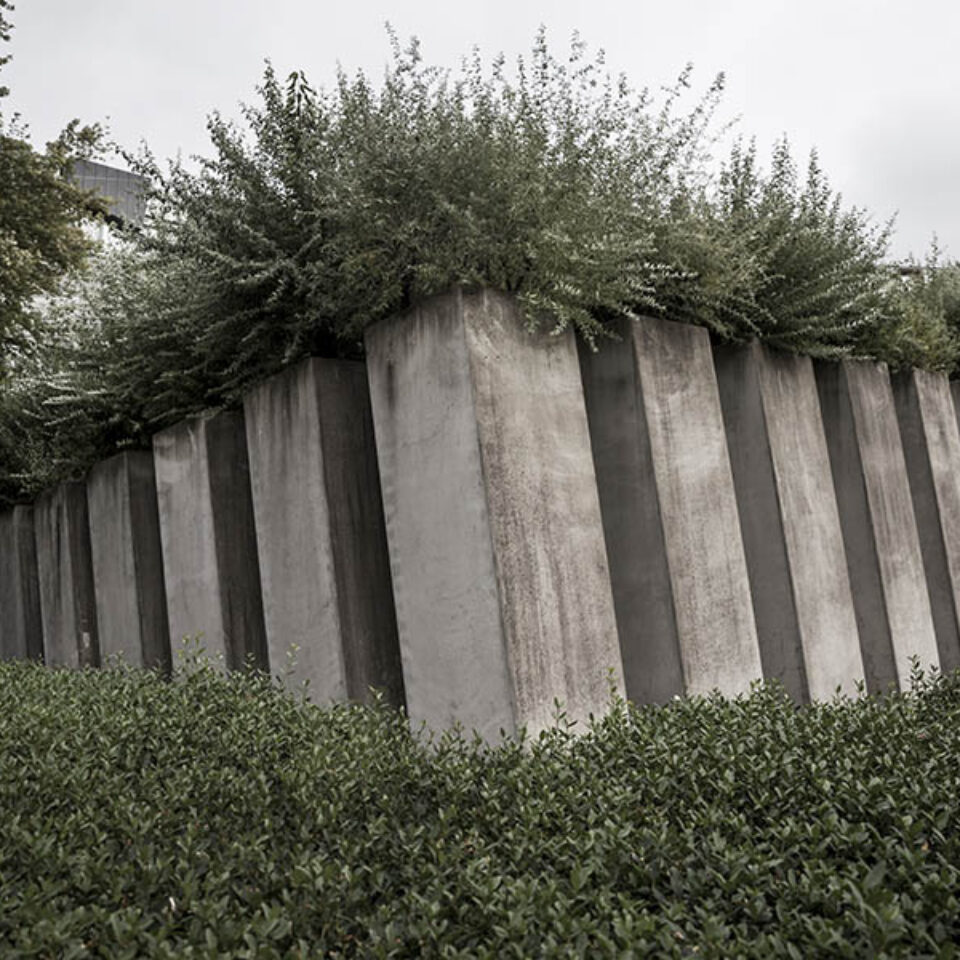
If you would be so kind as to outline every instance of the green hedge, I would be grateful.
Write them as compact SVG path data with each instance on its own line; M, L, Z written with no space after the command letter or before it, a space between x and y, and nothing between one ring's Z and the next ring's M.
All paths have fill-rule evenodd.
M536 741L487 747L456 734L429 745L388 709L341 705L323 711L283 694L261 676L219 674L196 665L172 684L151 673L57 671L7 662L0 669L0 955L7 957L534 957L539 956L954 957L960 937L958 805L960 801L960 681L919 681L913 693L796 708L775 688L758 688L748 699L687 699L664 707L629 709L621 704L580 737L559 726Z

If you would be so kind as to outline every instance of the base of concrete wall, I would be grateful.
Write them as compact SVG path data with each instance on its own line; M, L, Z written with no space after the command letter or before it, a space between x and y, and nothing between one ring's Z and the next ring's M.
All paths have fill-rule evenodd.
M243 416L237 412L227 412L192 419L163 431L154 437L154 455L169 630L175 652L184 638L201 637L201 644L209 658L222 658L227 669L239 669L249 660L262 670L268 666Z
M75 667L98 666L100 662L86 494L85 484L77 482L64 484L41 496L34 506L34 522L45 662L49 665Z
M90 518L91 542L101 657L105 664L112 657L118 657L127 664L170 671L171 659L153 456L148 451L122 453L94 467L87 481L87 495Z
M245 396L244 406L270 667L294 688L307 684L307 694L318 703L347 699L369 700L372 688L382 692L389 703L404 705L402 674L365 365L356 362L310 359L268 380Z
M616 331L622 341L601 343L596 352L581 343L580 358L628 695L634 702L662 702L683 693L699 694L717 690L730 696L745 692L762 671L735 496L708 334L703 328L652 319L620 324Z
M43 660L43 640L32 506L18 506L0 513L0 659L26 659Z
M557 699L574 722L606 711L612 693L623 693L622 668L574 337L527 333L515 300L490 291L444 295L366 331L368 367L408 707L412 721L440 729L457 721L491 739L524 725L532 734L554 722Z

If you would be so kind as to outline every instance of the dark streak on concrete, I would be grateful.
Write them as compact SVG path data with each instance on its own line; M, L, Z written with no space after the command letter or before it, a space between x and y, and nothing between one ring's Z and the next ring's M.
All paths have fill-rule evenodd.
M958 599L960 584L951 570L960 559L956 549L957 531L951 531L947 525L960 523L960 516L952 508L957 502L955 486L960 480L960 460L957 456L957 441L948 442L947 431L957 432L956 419L946 378L918 371L904 371L892 375L893 391L929 593L942 670L950 671L960 666L960 627ZM938 444L952 449L937 450ZM948 408L952 423L946 422Z
M778 678L797 703L809 700L801 640L772 458L755 362L750 348L715 344L713 351L722 410L739 510L739 515L750 580L764 675L767 679Z
M214 535L228 668L241 669L249 657L254 667L265 671L269 669L260 585L260 580L243 413L228 411L206 419L204 434L204 450L208 463Z
M312 360L311 364L317 389L318 416L323 452L322 463L330 526L348 693L351 699L369 700L372 687L383 691L388 703L405 706L403 679L377 461L366 369L363 363Z
M43 660L42 626L34 530L33 509L28 506L17 506L0 513L0 659L24 659Z
M85 483L75 482L63 484L40 497L35 505L34 517L45 657L46 664L75 667L98 666L100 662Z

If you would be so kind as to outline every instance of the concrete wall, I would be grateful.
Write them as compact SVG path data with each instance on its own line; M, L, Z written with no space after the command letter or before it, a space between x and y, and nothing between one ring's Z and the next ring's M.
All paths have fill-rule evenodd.
M890 379L884 364L847 361L814 364L858 625L868 690L874 692L889 688L908 689L913 655L926 668L939 663L935 632Z
M26 658L39 660L43 658L43 644L33 516L33 507L17 506L0 513L0 659Z
M948 671L960 666L960 435L948 381L944 376L917 370L895 374L892 379L894 396L923 559L942 669Z
M248 657L265 670L268 666L243 414L227 412L211 416L193 418L154 436L154 455L169 630L174 651L184 638L202 634L202 645L209 657L222 656L227 668L238 669Z
M34 524L45 663L49 665L73 667L96 666L100 663L86 494L85 484L77 482L63 484L41 496L34 505Z
M682 693L706 693L716 689L732 696L746 691L762 670L732 477L708 335L705 329L659 320L619 324L620 342L602 342L597 352L581 344L580 358L628 696L638 702L660 702Z
M578 355L573 336L526 332L516 301L493 291L441 296L367 331L368 363L310 360L253 389L239 412L198 417L157 434L152 453L128 453L94 467L87 482L57 487L33 504L0 514L0 657L41 656L52 665L96 664L109 653L165 668L183 636L201 636L206 652L235 669L247 660L281 675L296 649L292 685L307 679L317 702L366 697L373 686L434 729L457 721L491 739L524 726L533 733L553 722L557 700L574 721L605 711L612 691L644 702L715 689L738 694L759 674L780 679L796 700L825 699L865 678L870 691L907 683L912 655L950 671L960 664L960 386L926 372L889 375L879 364L820 364L760 347L712 348L703 330L656 320L621 327L622 342Z
M810 359L767 350L756 343L748 347L720 347L714 353L765 676L780 679L796 700L829 699L838 687L850 693L864 676L855 614L818 395Z
M91 546L101 658L106 663L109 657L118 656L128 664L139 667L155 667L168 672L171 661L154 463L149 451L123 452L95 466L87 479L87 495L90 520Z
M552 722L555 697L574 721L605 710L611 691L623 691L622 668L574 337L527 334L513 299L487 291L440 296L366 332L369 377L408 707L412 721L442 728L457 720L491 738L524 724L533 733Z
M310 359L262 384L245 396L244 407L270 669L298 688L308 680L308 693L315 702L368 698L371 687L381 689L391 703L403 705L403 684L365 365L354 362Z

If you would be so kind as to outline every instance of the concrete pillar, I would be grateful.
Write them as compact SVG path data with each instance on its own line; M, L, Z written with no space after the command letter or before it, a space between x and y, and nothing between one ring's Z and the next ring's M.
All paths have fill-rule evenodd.
M268 669L243 414L234 411L192 418L154 436L154 456L169 629L174 652L184 638L201 635L201 645L211 660L221 655L227 669L239 669L250 656L257 668Z
M581 343L580 358L628 696L636 702L661 702L682 693L701 694L716 689L730 696L748 691L750 682L761 677L762 669L734 488L707 330L659 319L619 324L620 342L603 342L596 353Z
M830 699L838 687L851 694L864 674L841 530L813 368L810 358L770 351L755 343L747 347L723 346L713 350L749 572L765 677L781 679L789 693L799 701Z
M63 484L40 496L34 506L34 522L45 663L54 666L82 667L100 664L85 483L80 482Z
M893 390L937 639L941 669L950 671L960 666L960 438L948 380L945 376L917 369L892 375Z
M524 725L532 734L554 722L556 698L573 721L606 711L612 691L623 694L623 674L574 336L527 333L517 304L507 296L487 290L440 296L366 331L368 367L408 708L411 719L437 729L457 721L491 739Z
M35 543L33 512L30 506L17 506L0 513L0 659L43 659L42 627Z
M889 374L884 364L845 360L840 363L821 361L814 364L858 625L868 691L875 692L889 688L909 689L912 656L917 656L923 666L940 665L935 632Z
M296 687L309 680L307 692L315 702L369 698L370 687L381 689L392 703L403 705L403 683L366 372L361 362L309 359L263 383L244 397L244 406L270 671L284 675Z
M145 450L122 453L96 465L87 478L87 496L90 519L91 545L101 658L105 664L108 657L118 655L129 665L170 671L171 661L153 456Z

